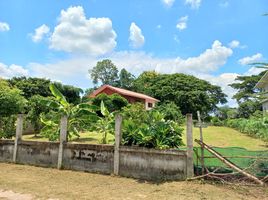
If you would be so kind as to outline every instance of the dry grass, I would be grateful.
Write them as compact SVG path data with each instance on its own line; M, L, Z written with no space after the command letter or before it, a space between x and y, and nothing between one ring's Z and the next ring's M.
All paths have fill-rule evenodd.
M67 171L61 171L54 169L29 166L0 163L0 169L1 173L0 180L0 190L11 190L15 192L24 194L31 195L36 199L47 199L51 198L56 199L92 199L96 200L101 199L126 199L130 200L135 199L152 199L157 200L170 199L179 200L189 199L193 200L198 199L216 199L233 200L246 199L248 200L259 199L263 200L268 199L268 192L267 188L247 187L234 187L223 185L215 185L199 182L180 182L152 183L126 178L87 173Z

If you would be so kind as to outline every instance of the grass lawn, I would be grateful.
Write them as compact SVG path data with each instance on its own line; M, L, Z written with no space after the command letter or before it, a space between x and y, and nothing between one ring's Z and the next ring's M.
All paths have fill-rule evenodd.
M197 181L187 182L186 181L178 182L153 183L134 179L89 173L71 171L37 167L22 165L8 164L0 163L0 169L1 173L0 180L0 199L18 199L22 200L45 199L63 200L80 199L89 199L100 200L105 199L109 200L122 199L134 200L138 199L151 200L151 199L158 200L166 199L183 200L189 199L194 200L206 199L221 200L239 200L245 199L249 200L258 199L262 200L267 199L268 193L267 188L257 187L234 186L211 184Z
M268 150L268 144L263 141L259 139L253 138L239 132L231 128L226 127L222 127L210 126L207 128L203 128L203 134L204 142L207 144L217 147L241 147L245 148L249 150ZM199 139L200 137L199 128L194 128L193 131L194 139ZM185 129L184 131L183 140L186 145ZM194 144L198 146L196 143Z
M204 128L203 131L204 142L210 145L221 147L242 147L251 150L268 150L267 144L259 139L253 138L239 132L233 129L226 127L221 127L209 126L208 128ZM84 132L86 133L81 133L80 138L73 138L70 142L80 143L99 144L101 139L102 135L96 132ZM24 135L22 139L27 140L48 141L47 139L39 136L34 138L34 135ZM194 128L194 139L199 139L199 128ZM114 135L108 135L109 144L113 144L114 140ZM185 130L184 129L183 140L186 145ZM198 146L195 142L194 145Z

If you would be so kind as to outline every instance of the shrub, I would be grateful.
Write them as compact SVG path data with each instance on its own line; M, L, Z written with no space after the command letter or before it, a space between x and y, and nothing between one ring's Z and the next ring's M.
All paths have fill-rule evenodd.
M3 138L8 139L13 137L14 135L15 137L16 127L15 125L16 121L16 115L12 115L8 117L0 117L0 138Z
M163 114L165 119L168 120L172 120L180 124L182 124L184 122L184 118L181 112L179 107L173 102L165 102L155 108L155 110L157 110Z
M224 125L223 121L222 121L217 117L212 117L211 121L211 125L216 126L223 126Z
M165 120L163 114L158 111L145 111L142 105L138 104L136 105L134 104L124 109L123 114L124 116L123 125L122 144L127 145L134 145L151 148L165 149L170 148L176 148L182 145L182 141L181 136L183 129L175 122L171 120Z
M253 118L247 119L242 118L236 119L231 119L227 120L226 125L239 131L248 135L259 138L265 141L268 141L268 124L266 118L267 117L261 118L251 117Z
M109 111L110 112L111 112L115 111L120 110L124 107L128 105L128 101L123 97L117 94L108 95L106 94L101 94L96 97L92 99L92 104L98 106L100 106L101 102L103 101L105 105Z

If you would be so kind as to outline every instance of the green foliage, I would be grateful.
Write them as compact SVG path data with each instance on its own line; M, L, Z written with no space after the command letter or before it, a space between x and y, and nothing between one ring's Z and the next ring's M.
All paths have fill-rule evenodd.
M184 118L182 114L181 113L180 108L173 102L165 102L163 103L162 103L155 108L153 109L156 110L157 110L164 115L164 119L167 120L172 120L178 123L178 124L182 124L184 122Z
M191 113L196 113L197 110L205 114L207 114L212 111L214 111L219 103L226 103L226 95L222 91L220 87L211 84L207 81L199 79L193 76L178 73L174 74L159 74L155 72L144 72L136 79L134 83L134 87L136 91L144 93L154 97L158 99L162 102L167 101L173 102L180 107L182 114Z
M51 84L50 87L51 92L54 96L54 99L50 99L46 98L40 102L50 108L50 112L46 114L41 114L41 121L44 126L41 131L41 134L50 139L50 140L54 140L58 139L60 128L60 120L62 116L67 116L68 120L68 128L67 126L68 134L68 138L70 138L75 135L75 136L79 137L79 131L90 129L89 128L90 125L98 120L98 117L95 112L98 108L96 106L84 103L79 104L75 105L69 103L61 92L57 89L55 85Z
M101 84L105 84L114 85L118 79L118 71L117 67L113 64L111 60L106 59L98 62L97 61L97 65L91 70L89 70L89 72L93 81L94 84L98 84L100 80Z
M103 144L107 144L108 143L107 138L108 134L113 134L114 132L114 117L113 113L109 112L109 111L105 106L104 102L102 100L100 105L102 117L101 116L95 124L95 130L102 134L102 138L100 142Z
M102 85L108 84L113 86L127 89L131 89L133 85L134 79L135 81L135 76L130 73L125 68L121 69L120 73L118 75L118 68L113 64L111 60L107 59L97 62L97 64L93 69L89 70L89 73L92 79L94 84L97 85L100 81Z
M119 74L119 78L117 86L118 87L126 89L132 89L134 80L135 80L135 76L133 75L124 68L122 69L121 70Z
M45 97L52 96L49 86L52 82L50 80L42 78L38 78L28 77L30 78L24 77L15 77L7 81L14 87L16 87L19 89L23 92L23 96L28 100L29 99L33 96L37 95ZM58 89L66 98L68 102L75 104L80 103L80 93L83 91L79 88L73 87L74 86L62 85L63 84L56 82L58 83L54 83Z
M257 83L265 73L265 71L264 71L257 75L245 76L239 76L234 80L237 82L230 84L230 86L239 91L232 97L237 100L238 104L239 103L249 100L253 98L255 94L259 92L259 90L255 88L255 86Z
M13 137L14 135L15 137L16 127L15 125L16 121L16 115L11 115L7 117L0 117L0 138L3 138L8 139Z
M211 121L211 125L216 126L223 126L224 124L224 122L219 119L219 118L215 116L213 117L212 117Z
M143 106L140 104L133 104L124 108L123 117L124 118L123 123L123 128L122 143L125 145L134 145L151 148L165 149L170 148L176 148L182 145L182 141L181 136L183 129L176 122L169 120L165 120L163 115L158 111L145 111Z
M238 112L236 108L231 108L228 106L221 106L223 107L218 107L215 112L216 117L220 118L218 119L220 120L224 120L232 118L236 118L238 114L237 112Z
M257 100L248 100L246 101L245 101L239 104L239 106L237 110L237 117L240 118L248 118L254 113L257 111L260 111L262 106L261 107L261 103Z
M8 83L4 80L1 80L0 78L0 116L9 116L14 114L23 113L26 103L25 97L24 99L22 95L23 94L19 89L12 87L10 87Z
M51 100L51 97L44 97L39 95L35 95L31 97L28 102L27 107L28 112L26 118L29 122L30 121L34 128L35 132L39 132L40 131L42 127L42 123L40 120L40 114L43 113L47 113L49 112L49 108L41 102L44 101L46 101L47 98L50 98Z
M248 135L259 138L265 141L268 141L268 118L266 117L262 118L258 118L252 117L254 118L246 119L242 118L236 119L231 119L227 120L226 125Z
M104 102L105 105L109 111L110 112L121 110L124 107L128 105L128 101L123 97L117 94L108 95L106 94L101 94L94 98L92 98L92 104L97 106L101 105L101 102Z

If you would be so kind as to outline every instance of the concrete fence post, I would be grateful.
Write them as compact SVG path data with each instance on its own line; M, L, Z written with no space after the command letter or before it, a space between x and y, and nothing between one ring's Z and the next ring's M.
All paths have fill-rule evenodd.
M59 148L58 159L58 163L57 168L60 169L62 168L63 157L64 153L64 144L66 143L67 139L68 120L67 116L62 116L60 124L60 141Z
M17 118L16 127L16 133L14 145L13 156L13 161L15 164L17 159L18 145L21 140L22 140L23 124L23 114L19 114Z
M192 119L192 114L186 114L186 118L187 128L186 130L187 134L187 165L186 173L187 171L187 178L190 178L194 176L194 171L193 154L193 133L192 128L193 124Z
M114 154L114 173L115 175L119 175L120 156L120 151L119 153L121 140L122 123L122 116L119 114L118 113L115 117L115 137Z

